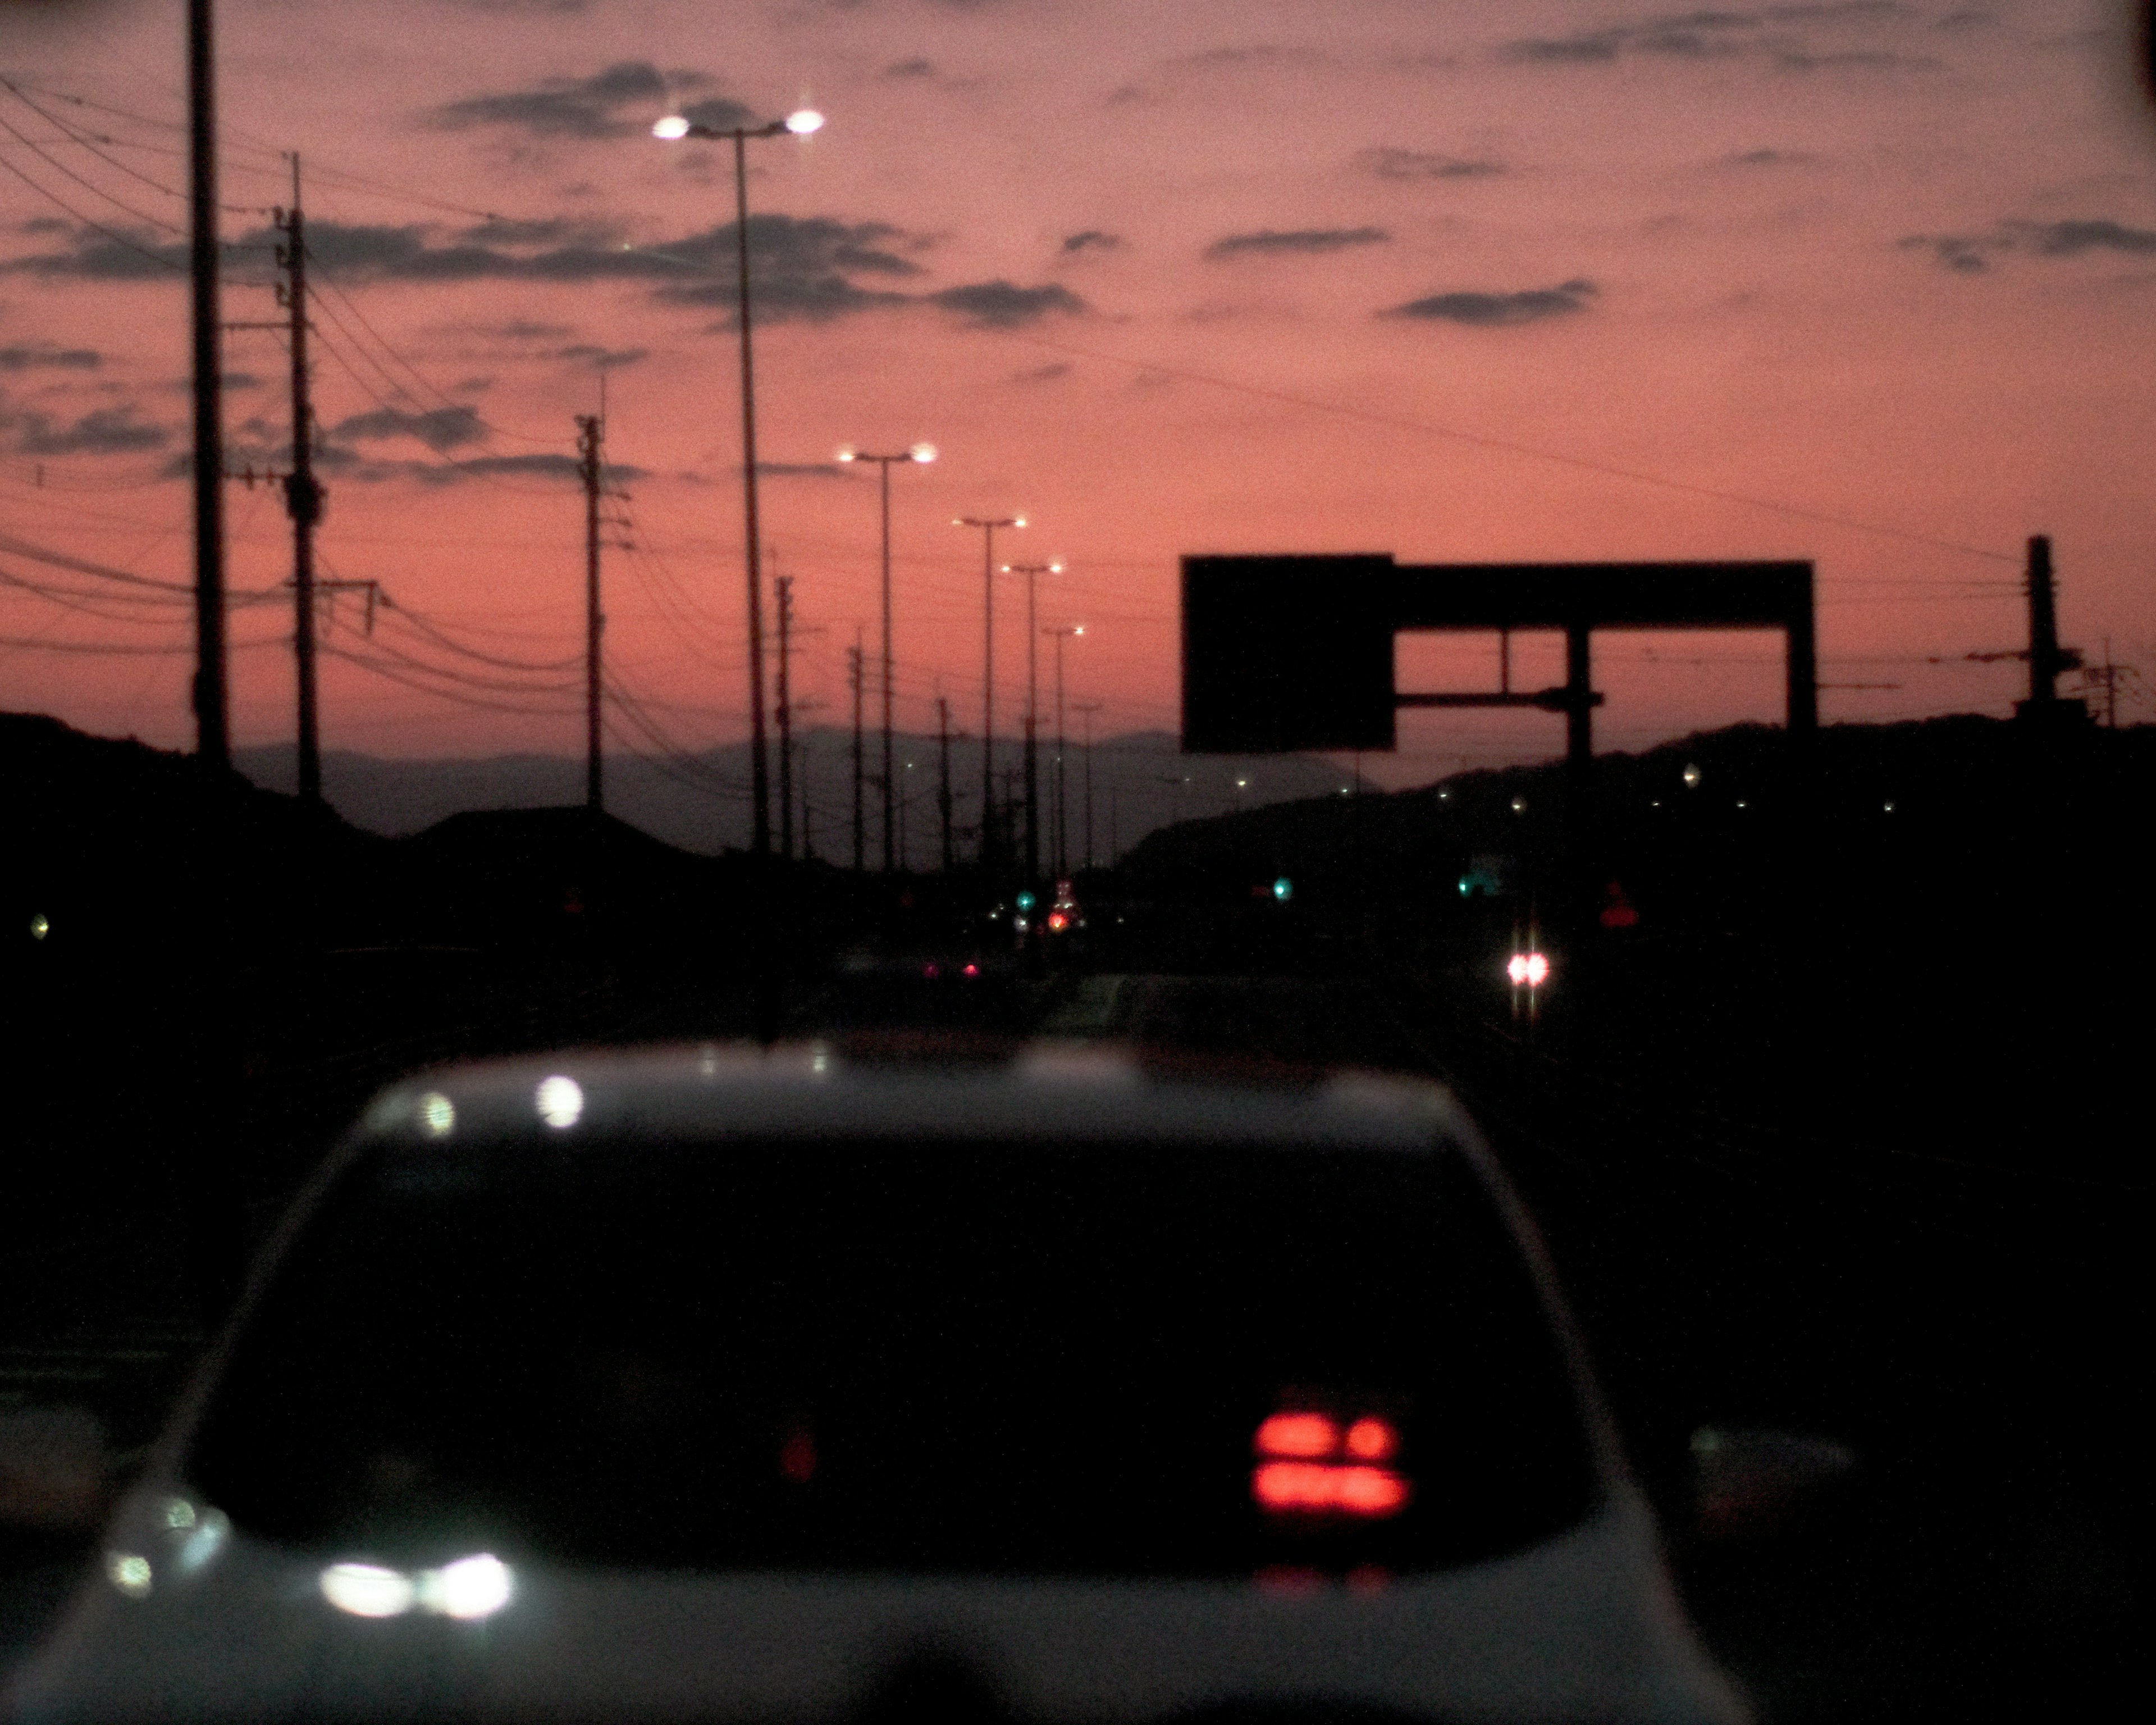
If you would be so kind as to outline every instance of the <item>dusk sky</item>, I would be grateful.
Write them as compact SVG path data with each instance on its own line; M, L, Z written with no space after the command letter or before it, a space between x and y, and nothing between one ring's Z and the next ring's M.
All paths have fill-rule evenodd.
M2123 0L1876 0L1660 11L1612 0L788 0L728 6L615 0L222 0L219 14L228 320L275 319L266 212L290 198L281 151L301 152L316 288L316 403L330 495L321 555L495 666L339 604L324 680L323 746L412 756L581 746L576 671L517 670L582 654L583 548L572 419L606 400L629 549L606 554L609 661L644 722L624 736L649 753L738 738L746 723L730 150L649 136L674 108L724 126L814 105L824 130L750 145L767 568L796 578L803 723L845 720L844 649L875 639L876 480L832 452L935 442L941 460L893 472L901 725L932 731L939 690L969 731L980 718L981 539L952 516L1025 514L998 557L1068 562L1040 586L1043 625L1085 624L1065 674L1103 734L1177 722L1177 558L1187 552L1380 551L1411 561L1800 557L1817 561L1826 721L2009 711L2024 668L1966 660L2025 640L2018 580L2027 535L2054 536L2066 640L2156 672L2156 113L2132 80ZM31 557L22 547L165 583L190 581L185 244L182 8L175 0L0 0L0 706L176 747L192 743L184 598ZM1597 638L1600 744L1635 748L1697 726L1780 714L1778 640L1724 635ZM1393 783L1562 747L1547 715L1408 715ZM292 734L289 599L236 608L233 727L242 747ZM243 330L228 336L229 464L278 466L289 428L281 339ZM274 490L233 486L231 583L248 595L290 577L290 530ZM1406 686L1493 685L1492 641L1404 646ZM1014 731L1024 686L1023 588L998 592L998 731ZM1523 641L1520 676L1559 680L1559 647Z

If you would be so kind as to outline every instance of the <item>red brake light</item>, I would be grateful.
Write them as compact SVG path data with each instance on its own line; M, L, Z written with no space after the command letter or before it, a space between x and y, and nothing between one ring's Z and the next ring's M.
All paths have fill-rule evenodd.
M1340 1442L1340 1431L1337 1423L1327 1415L1313 1413L1284 1413L1273 1414L1261 1423L1255 1437L1255 1449L1263 1455L1317 1458L1332 1455Z
M1399 1450L1398 1433L1388 1421L1369 1415L1353 1421L1346 1433L1346 1448L1349 1455L1360 1461L1383 1461L1393 1456Z

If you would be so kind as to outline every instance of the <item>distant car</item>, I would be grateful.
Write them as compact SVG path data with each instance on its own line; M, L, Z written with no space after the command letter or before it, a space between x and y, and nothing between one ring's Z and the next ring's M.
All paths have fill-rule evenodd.
M19 1721L328 1720L1162 1720L1175 1715L1732 1722L1745 1713L1686 1625L1532 1242L1471 1123L1437 1087L1369 1077L1240 1079L1154 1070L1115 1051L1039 1045L1004 1063L865 1064L819 1047L578 1054L443 1070L384 1093L294 1211L235 1322L108 1529L98 1568L9 1697Z

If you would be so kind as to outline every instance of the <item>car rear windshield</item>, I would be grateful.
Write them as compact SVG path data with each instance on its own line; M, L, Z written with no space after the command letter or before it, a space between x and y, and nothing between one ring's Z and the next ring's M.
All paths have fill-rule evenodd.
M809 1572L1184 1577L1410 1573L1517 1550L1578 1521L1597 1490L1573 1384L1529 1272L1475 1176L1455 1154L1160 1145L1070 1149L1035 1145L556 1143L366 1153L327 1196L244 1327L187 1464L192 1481L247 1530L344 1555L409 1561L462 1548L571 1564Z

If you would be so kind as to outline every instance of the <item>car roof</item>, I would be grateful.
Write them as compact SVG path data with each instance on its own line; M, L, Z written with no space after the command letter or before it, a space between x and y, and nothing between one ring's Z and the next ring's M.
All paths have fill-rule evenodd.
M1251 1062L1167 1060L1108 1045L1037 1043L1000 1053L932 1044L860 1048L819 1041L771 1045L708 1043L567 1051L459 1065L419 1074L381 1093L362 1116L361 1140L424 1147L553 1137L657 1142L783 1139L1276 1146L1431 1151L1442 1142L1473 1142L1473 1132L1444 1088L1427 1081L1353 1071L1329 1073Z

